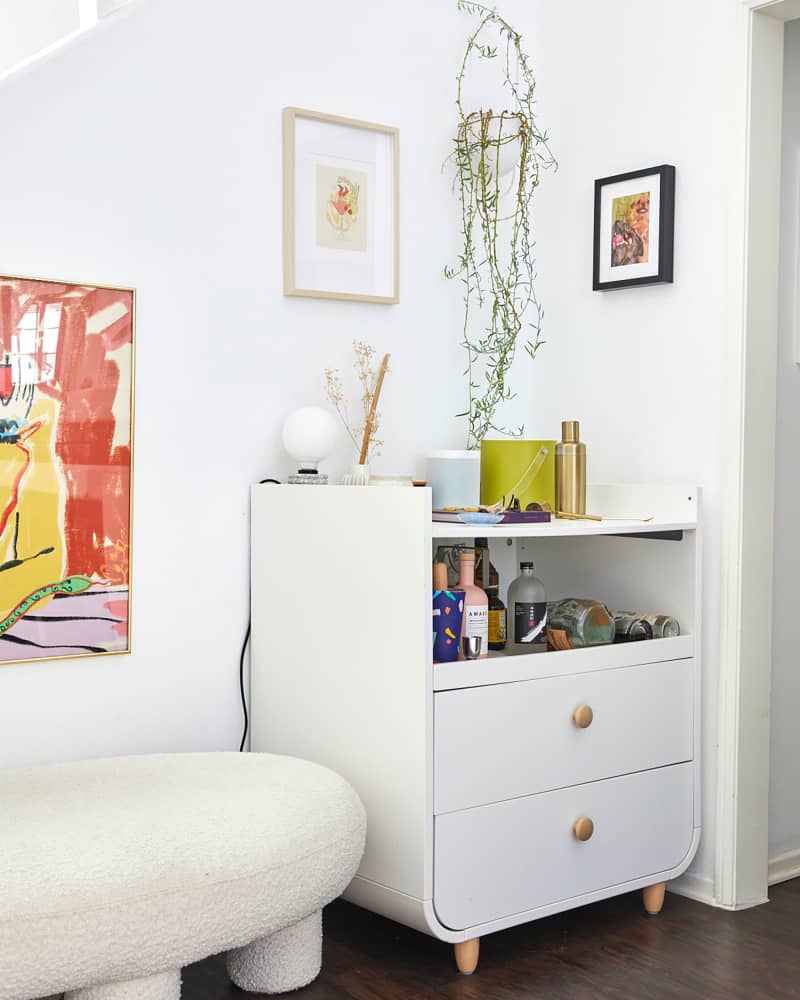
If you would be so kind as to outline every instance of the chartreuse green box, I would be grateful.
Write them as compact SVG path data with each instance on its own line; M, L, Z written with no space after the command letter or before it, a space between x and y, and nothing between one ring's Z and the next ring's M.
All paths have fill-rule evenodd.
M510 504L512 495L518 496L522 510L530 503L547 503L555 510L555 440L504 439L500 440L484 440L481 444L480 501L482 505L490 505L505 499L505 503Z

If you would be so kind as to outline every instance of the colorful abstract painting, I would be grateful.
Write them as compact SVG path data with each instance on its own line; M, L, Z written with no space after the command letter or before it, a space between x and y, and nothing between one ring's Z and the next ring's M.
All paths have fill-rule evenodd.
M623 196L612 199L611 257L610 264L615 267L649 262L650 191Z
M0 276L0 663L130 651L129 613L134 295L132 290Z
M673 281L674 263L674 231L676 172L674 165L662 165L603 178L595 180L593 269L592 290L600 291Z

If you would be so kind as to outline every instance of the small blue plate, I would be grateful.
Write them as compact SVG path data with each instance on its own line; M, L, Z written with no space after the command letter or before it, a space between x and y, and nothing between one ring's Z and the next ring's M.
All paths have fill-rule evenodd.
M504 514L496 514L485 512L465 512L458 513L459 520L464 523L470 525L494 525L503 521Z

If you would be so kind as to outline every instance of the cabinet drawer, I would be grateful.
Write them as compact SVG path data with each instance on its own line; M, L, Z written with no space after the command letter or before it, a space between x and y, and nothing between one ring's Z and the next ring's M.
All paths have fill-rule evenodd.
M444 815L435 818L434 908L444 926L458 930L676 868L690 850L693 833L693 764L683 764ZM573 824L581 817L590 817L595 829L589 840L579 841L573 831Z
M693 659L686 659L604 671L442 692L435 695L434 791L436 814L692 760ZM591 707L593 716L587 728L579 728L572 715L582 704Z

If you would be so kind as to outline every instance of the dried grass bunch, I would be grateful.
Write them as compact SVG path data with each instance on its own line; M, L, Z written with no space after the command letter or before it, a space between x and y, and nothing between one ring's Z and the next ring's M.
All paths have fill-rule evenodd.
M326 395L337 411L350 438L359 454L359 463L363 465L379 455L383 440L376 437L380 424L380 414L377 407L384 377L388 370L389 354L385 355L375 371L376 348L366 342L355 340L353 346L355 357L353 364L361 391L360 398L361 422L355 424L351 419L339 369L325 369Z

